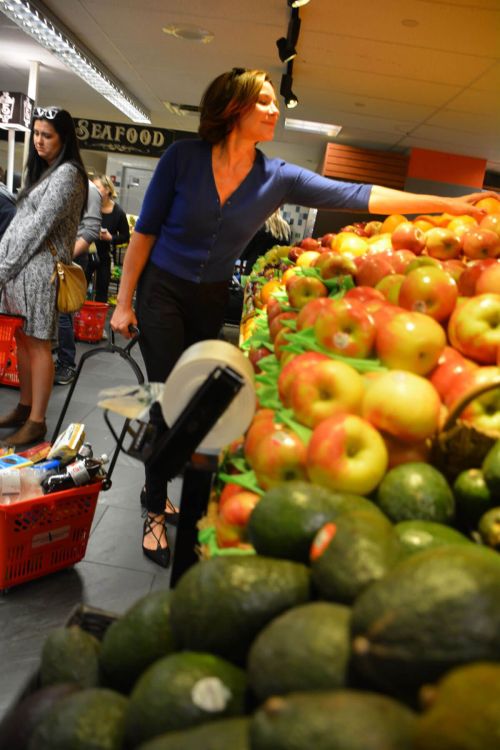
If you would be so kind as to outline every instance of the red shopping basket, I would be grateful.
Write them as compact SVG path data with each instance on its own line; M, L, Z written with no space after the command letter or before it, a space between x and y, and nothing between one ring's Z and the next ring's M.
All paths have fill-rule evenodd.
M13 316L6 314L0 313L0 384L18 386L19 382L17 367L17 352L14 334L17 328L23 327L24 319L22 316Z
M75 340L91 343L95 343L101 341L105 325L107 312L109 308L109 304L87 300L83 305L79 311L74 314L73 321Z
M8 505L0 505L0 591L14 586L68 567L78 562L84 557L97 502L102 483L99 481L88 485L45 495Z

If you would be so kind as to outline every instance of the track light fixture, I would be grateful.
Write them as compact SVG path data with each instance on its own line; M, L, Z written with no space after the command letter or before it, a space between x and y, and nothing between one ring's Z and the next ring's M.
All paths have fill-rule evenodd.
M297 54L295 47L284 37L282 37L275 42L278 48L279 57L281 61L285 63L291 61Z
M292 90L293 80L292 76L293 64L291 61L287 66L287 72L282 75L280 87L280 95L283 97L285 105L288 109L295 108L298 104L298 100Z
M276 44L278 48L279 55L281 62L288 62L294 58L297 54L296 47L298 40L301 22L297 10L292 10L292 12L288 27L287 37L282 37L277 40Z
M302 6L308 4L309 0L287 0L288 4L289 7L293 8L297 8Z

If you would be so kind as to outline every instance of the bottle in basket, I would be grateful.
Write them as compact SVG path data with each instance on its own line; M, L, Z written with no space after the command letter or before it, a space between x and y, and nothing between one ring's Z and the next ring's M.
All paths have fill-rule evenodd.
M103 466L108 462L108 458L106 454L102 454L100 458L90 457L85 457L70 464L68 464L63 472L48 477L42 484L43 489L46 494L73 488L88 484L94 479L103 474Z

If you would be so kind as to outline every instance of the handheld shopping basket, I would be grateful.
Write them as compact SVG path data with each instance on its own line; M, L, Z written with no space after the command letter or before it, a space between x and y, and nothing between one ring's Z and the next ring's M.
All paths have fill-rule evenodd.
M23 326L24 322L24 317L20 316L16 316L0 313L0 384L14 386L18 387L19 383L17 369L17 365L15 335L15 331Z

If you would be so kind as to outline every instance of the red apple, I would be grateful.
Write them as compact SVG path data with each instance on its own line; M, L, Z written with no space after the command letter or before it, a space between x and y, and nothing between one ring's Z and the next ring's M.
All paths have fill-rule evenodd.
M330 298L326 297L321 297L312 300L302 307L297 316L296 323L296 330L299 331L309 327L313 327L319 313L324 309L330 305Z
M493 293L500 294L500 262L495 262L482 270L477 280L475 290L476 294Z
M395 272L391 254L379 252L381 253L369 253L363 256L356 262L357 270L355 274L356 284L359 286L369 286L374 287L382 278Z
M472 228L463 235L463 251L466 256L472 259L497 258L500 254L500 237L492 230L476 228Z
M386 471L388 460L387 450L380 434L370 423L358 416L341 414L325 420L316 427L309 443L307 455L307 470L310 480L315 484L326 487L333 491L346 492L364 495L373 491L380 482Z
M403 249L394 252L391 256L391 262L394 269L395 273L400 274L405 273L406 270L409 264L417 257L415 253L409 250Z
M494 433L500 433L500 368L496 366L481 366L464 372L454 380L453 384L448 397L449 405L452 409L457 402L471 392L484 385L490 384L495 386L473 399L460 413L461 419L475 426L478 430Z
M460 259L456 258L442 261L442 266L445 271L452 277L457 284L460 277L467 267L465 263Z
M454 348L446 346L436 366L428 376L431 383L433 384L445 405L449 405L447 398L453 387L454 380L463 373L478 366L473 363L464 357Z
M320 240L309 237L304 237L300 243L300 247L307 251L319 251L322 244Z
M421 254L425 246L425 235L423 231L408 221L398 224L393 231L391 237L391 242L394 250L401 250L405 249L410 251L417 255Z
M251 347L248 352L248 358L252 366L255 373L260 373L261 371L259 364L258 364L260 360L270 355L271 353L269 349L265 346L261 346L257 348Z
M463 354L476 362L483 364L494 364L497 360L497 351L500 344L500 295L491 293L482 294L469 298L461 305L457 307L450 319L448 326L448 336L451 344Z
M399 292L398 304L406 309L420 312L429 315L437 321L443 321L450 316L455 307L458 295L457 284L447 272L437 267L429 266L423 266L412 271L405 276Z
M246 490L240 487L240 492L234 494L226 500L222 507L219 506L219 517L228 524L241 527L246 528L251 513L260 499L260 495Z
M290 394L291 407L298 422L312 428L325 419L339 413L358 413L364 393L364 382L360 374L350 366L341 361L327 359L326 361L320 361L300 370L291 385Z
M317 277L311 276L294 275L289 278L286 283L286 290L290 305L295 308L300 309L311 300L320 297L326 297L328 293L328 289Z
M278 333L284 327L284 321L297 319L298 312L288 311L290 312L283 312L275 316L274 317L269 324L269 332L271 340L274 342ZM268 354L270 353L268 350Z
M307 448L297 435L288 429L281 429L267 434L259 441L252 464L259 486L266 490L273 486L282 482L294 480L303 480L307 479L306 462Z
M375 344L376 352L382 363L391 369L407 370L420 375L425 375L434 368L446 344L445 332L439 323L429 316L418 312L399 312L387 318L384 325L380 325L377 319L377 332Z
M283 348L288 346L290 342L288 336L291 331L283 325L276 335L273 343L274 345L274 354L280 363L286 355L287 351Z
M408 221L407 217L400 214L390 214L384 219L380 228L380 233L385 233L387 232L392 233L395 229L400 223L404 223Z
M297 245L291 247L288 254L288 259L295 263L300 255L305 252L305 249L300 247Z
M365 234L369 237L379 234L382 226L382 222L377 220L373 220L366 223L365 228Z
M404 442L400 439L380 431L387 449L389 458L388 470L403 463L416 462L429 462L431 446L429 440L424 440L413 442Z
M384 301L385 299L384 295L378 290L370 286L357 286L348 290L344 295L344 299L355 299L363 303L374 300Z
M377 428L404 441L411 442L424 440L433 436L438 429L441 410L441 401L435 388L427 379L412 372L400 370L391 370L381 374L378 378L374 379L366 389L362 405L362 416Z
M332 243L336 235L335 233L327 233L321 237L321 244L323 247L330 248L332 247Z
M490 231L494 231L500 238L500 213L495 213L491 214L487 214L480 222L479 227L481 230L486 229Z
M488 258L478 261L474 261L467 265L465 269L460 276L457 283L459 294L461 296L471 297L475 295L476 291L476 283L481 273L488 265L495 264L497 261L493 258Z
M221 492L217 502L218 512L219 512L226 502L234 495L240 493L243 489L241 485L232 482L228 482L230 483L225 484Z
M460 255L462 244L461 238L455 234L450 229L443 227L435 227L428 230L425 236L426 249L429 256L441 260L446 260L456 258Z
M269 324L274 317L282 312L282 308L281 303L275 296L271 296L268 301L266 309L268 321Z
M304 353L296 355L282 368L278 378L278 391L280 399L285 407L290 407L290 390L295 378L300 371L309 367L320 361L329 361L327 355L317 352L304 352Z
M283 426L279 421L274 411L269 409L261 409L256 412L248 429L245 435L243 450L247 463L252 466L257 447L261 439L266 435L275 430L283 428Z
M367 357L372 351L375 335L375 324L370 315L366 312L362 303L357 300L344 298L340 299L331 299L331 304L318 315L314 327L314 334L317 342L329 350L338 354L351 357Z

